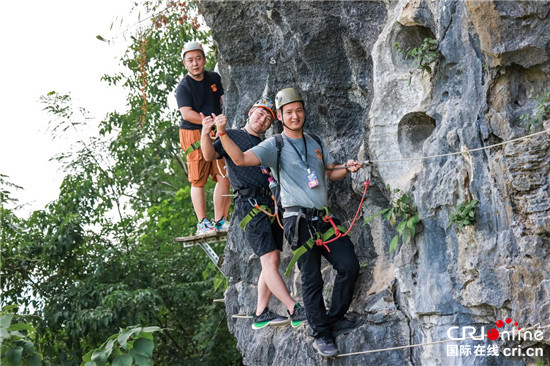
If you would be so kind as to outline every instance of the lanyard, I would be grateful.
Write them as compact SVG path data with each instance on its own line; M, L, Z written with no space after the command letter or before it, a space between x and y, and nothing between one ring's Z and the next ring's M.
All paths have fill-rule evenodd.
M304 143L305 157L299 152L295 144L292 140L292 139L287 137L287 139L291 146L300 157L306 166L306 167L309 171L309 165L307 161L307 145L306 140L304 134L302 137Z

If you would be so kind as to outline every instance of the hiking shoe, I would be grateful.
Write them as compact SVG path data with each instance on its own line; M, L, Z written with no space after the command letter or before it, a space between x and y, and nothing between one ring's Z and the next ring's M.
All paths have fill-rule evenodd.
M224 216L220 220L216 221L215 220L214 226L217 231L228 231L230 227L230 222L226 221Z
M295 328L300 326L303 322L307 321L305 310L304 306L303 308L299 303L296 303L294 307L293 314L289 314L291 322L291 326Z
M331 357L335 356L339 354L338 350L334 342L333 338L326 336L315 339L313 344L313 348L317 351L317 353L324 357Z
M197 225L197 229L195 235L198 236L204 235L217 232L216 231L216 230L212 225L210 221L206 218L205 218L198 224Z
M333 323L332 328L332 336L335 338L340 335L349 333L363 324L364 322L362 318L348 318L344 317Z
M267 308L258 316L254 316L252 327L252 329L257 330L269 325L273 326L277 326L281 325L288 324L289 320L287 317L281 316L277 314Z

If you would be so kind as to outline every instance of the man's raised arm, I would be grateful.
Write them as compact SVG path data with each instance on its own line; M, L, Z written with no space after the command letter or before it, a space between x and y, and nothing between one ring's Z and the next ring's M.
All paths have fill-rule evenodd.
M226 119L220 119L216 119L216 123L219 137L224 149L229 156L237 166L256 166L260 165L260 160L249 150L243 153L239 147L233 142L226 132Z
M213 161L219 157L219 154L215 151L212 140L210 135L212 128L215 124L215 119L211 116L206 117L200 112L201 117L203 120L203 125L201 133L201 148L203 156L206 161ZM224 114L217 117L225 118Z

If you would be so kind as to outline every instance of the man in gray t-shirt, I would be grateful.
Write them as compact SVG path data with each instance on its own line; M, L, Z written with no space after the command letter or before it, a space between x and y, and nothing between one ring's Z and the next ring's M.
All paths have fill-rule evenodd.
M323 142L320 147L315 139L306 133L301 138L294 139L282 134L283 144L280 159L279 177L275 177L281 184L281 203L283 208L296 206L301 207L321 209L327 205L327 190L324 169L334 163L334 159ZM271 138L250 149L263 165L271 167L273 171L277 171L277 151L275 139ZM313 189L303 183L307 181L308 169L318 177L318 186ZM285 210L285 217L290 216L289 212ZM304 152L307 146L307 154ZM307 165L305 160L307 155ZM295 147L300 154L296 152Z
M332 224L321 219L325 217L323 208L327 203L327 189L325 178L332 180L344 179L348 171L355 172L361 168L361 164L355 160L348 160L346 164L337 165L323 142L303 132L305 120L305 109L302 97L296 89L288 88L280 91L275 98L278 119L283 123L282 146L279 164L277 164L277 144L274 137L265 141L243 153L227 135L219 136L224 148L237 166L252 166L263 165L268 166L279 175L278 179L281 189L281 204L285 210L284 219L284 235L291 244L293 251L302 253L297 262L301 273L303 298L308 322L313 329L314 347L321 356L330 357L339 354L334 341L336 335L347 333L361 325L362 319L351 320L344 317L352 301L355 284L359 271L359 263L349 236L336 236ZM325 257L337 272L333 287L331 307L327 310L324 304L323 293L323 278L321 272L321 257ZM319 235L325 239L312 244ZM333 219L337 225L339 220Z

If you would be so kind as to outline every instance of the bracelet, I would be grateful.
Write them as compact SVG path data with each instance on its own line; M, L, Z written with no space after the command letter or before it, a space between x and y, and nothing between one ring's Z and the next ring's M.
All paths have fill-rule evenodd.
M220 137L225 135L228 133L226 132L218 132L218 136L220 136Z

